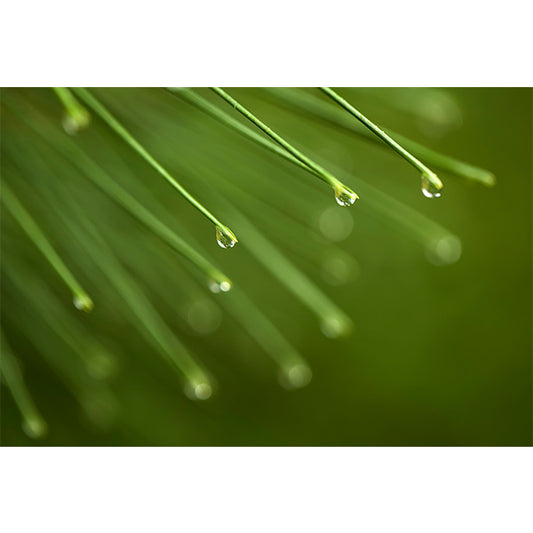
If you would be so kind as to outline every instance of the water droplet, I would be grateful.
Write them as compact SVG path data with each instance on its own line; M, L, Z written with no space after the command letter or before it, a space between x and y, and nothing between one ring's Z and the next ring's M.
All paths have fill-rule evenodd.
M437 266L448 265L456 262L460 259L462 251L462 245L460 239L453 235L445 235L447 236L440 237L429 242L426 248L426 256L429 262Z
M201 335L205 335L211 333L217 329L221 321L221 313L217 305L208 299L194 301L189 308L187 314L187 322L194 332Z
M427 198L438 198L441 196L442 186L440 188L430 181L428 177L424 174L422 174L421 179L421 190L423 195Z
M355 201L358 197L355 192L341 184L334 188L335 193L335 197L337 204L344 207L353 205Z
M280 375L280 384L285 388L290 389L301 388L309 384L312 377L311 369L305 364L298 363L285 369L284 369Z
M227 227L223 226L216 226L216 239L219 246L226 249L228 248L232 248L238 241L235 235Z
M76 294L73 299L73 303L76 309L86 312L90 312L94 306L93 302L89 296L85 294Z
M230 280L226 278L219 281L212 279L208 279L208 287L211 292L216 294L222 292L227 292L231 290L232 284Z
M185 385L185 393L190 399L195 400L207 400L212 394L212 388L210 384L206 382L194 383L190 382Z
M326 337L331 338L337 338L348 334L352 328L352 324L350 320L346 317L338 316L331 316L326 318L322 321L320 326L322 332Z
M46 422L42 418L38 417L29 417L24 420L22 426L25 433L31 438L42 438L47 432L48 428Z
M338 242L344 240L350 235L353 229L353 218L351 213L347 210L340 210L334 207L331 207L324 210L320 215L318 223L321 232L329 241Z
M64 114L62 121L62 125L66 133L70 135L75 135L80 131L88 127L90 123L91 118L89 112L83 107L80 106Z

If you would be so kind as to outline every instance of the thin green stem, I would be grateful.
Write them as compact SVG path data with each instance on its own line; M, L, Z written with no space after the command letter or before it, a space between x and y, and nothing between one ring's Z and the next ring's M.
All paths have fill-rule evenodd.
M67 111L68 112L74 114L81 106L77 100L69 89L65 87L52 87L53 90Z
M5 338L3 332L0 332L1 340L1 347L0 370L7 386L10 390L23 418L23 428L28 435L33 438L39 438L45 435L47 428L47 424L38 410L25 384L23 376L18 363Z
M37 224L4 181L2 183L2 200L5 206L33 242L42 253L61 278L72 291L74 303L77 308L84 311L89 311L93 308L93 303L91 299L54 249Z
M287 106L290 110L314 116L332 125L347 130L375 143L379 146L386 148L387 146L377 137L372 132L356 123L352 120L340 109L327 103L320 98L301 89L291 88L264 88L263 90L277 102ZM390 136L421 160L433 166L456 176L477 181L487 186L493 186L495 182L494 174L489 171L436 151L415 141L387 128L381 128Z
M106 122L108 126L112 129L143 158L162 176L191 204L213 223L231 238L236 243L237 239L231 230L223 224L207 209L198 201L159 163L154 158L122 125L87 89L82 88L78 88L74 90L78 96Z
M357 194L347 188L344 184L325 169L303 154L256 117L247 109L238 102L222 89L218 87L212 87L211 89L239 112L297 159L313 170L316 175L331 186L335 190L336 194L345 191L351 195L353 199L350 204L358 198Z
M356 109L344 99L329 87L319 87L323 92L351 114L376 135L380 138L412 165L439 191L443 188L442 183L435 173L393 139L381 129Z

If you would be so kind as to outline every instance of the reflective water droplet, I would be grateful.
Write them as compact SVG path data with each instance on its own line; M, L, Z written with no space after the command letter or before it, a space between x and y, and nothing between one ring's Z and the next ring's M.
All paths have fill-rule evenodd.
M89 296L85 294L76 294L73 299L73 303L76 309L86 312L90 312L94 306L93 302Z
M429 242L426 248L426 256L429 262L437 266L448 265L456 262L460 259L462 251L462 244L459 238L453 235L447 235Z
M228 248L232 248L238 241L235 235L227 227L221 226L216 226L216 239L219 246L226 249Z
M212 394L212 388L210 384L206 382L196 383L188 382L185 387L185 393L190 399L197 400L207 400Z
M322 234L331 241L338 242L347 238L351 233L353 229L353 218L351 213L347 210L339 210L333 206L324 210L321 214L318 222L319 228Z
M339 205L344 207L353 205L355 201L358 197L355 192L354 192L348 188L341 184L338 187L334 188L335 196L336 201Z
M282 374L280 376L280 384L285 388L289 389L302 388L310 383L312 376L312 371L307 365L299 363L283 370Z
M216 294L222 292L226 292L231 291L232 285L229 279L225 279L218 281L214 279L208 279L208 286L211 292Z
M439 198L441 195L442 187L440 188L430 181L428 177L424 173L421 177L421 190L423 194L426 198Z
M90 123L91 118L89 112L84 108L80 106L75 109L65 113L62 119L62 125L66 133L70 135L75 135L80 131L88 127Z
M332 316L323 320L320 325L322 333L329 338L337 338L348 334L352 328L352 324L350 320L346 318L339 316Z
M42 418L38 417L29 417L23 420L22 427L24 432L31 438L42 438L47 432L48 428L46 422Z

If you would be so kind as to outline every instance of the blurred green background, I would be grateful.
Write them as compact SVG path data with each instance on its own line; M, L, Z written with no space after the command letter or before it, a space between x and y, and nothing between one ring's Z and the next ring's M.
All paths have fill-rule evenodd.
M492 188L438 171L446 187L440 200L423 198L418 173L392 151L281 103L261 89L227 89L233 96L308 155L339 170L339 177L356 191L365 181L449 229L463 241L460 261L444 266L433 265L419 241L367 204L363 192L353 208L338 208L327 185L248 141L179 98L160 89L94 89L94 93L167 169L238 234L241 229L222 198L228 198L354 321L351 336L331 340L321 333L318 319L248 252L244 238L232 251L217 247L212 226L94 114L90 126L71 139L61 128L62 105L50 89L2 89L2 177L27 208L96 303L92 314L79 313L72 305L69 291L6 210L2 208L2 329L19 361L28 387L49 428L44 439L31 439L23 432L20 414L7 387L1 390L1 439L3 445L264 445L335 446L530 445L532 430L531 307L532 95L531 89L343 89L338 91L370 118L430 147L494 172L498 183ZM233 293L211 295L201 277L188 273L186 262L107 197L62 157L63 143L75 142L117 181L178 232L184 227L243 292L273 321L308 362L314 377L303 389L287 390L279 385L277 366L219 302ZM208 370L217 387L208 401L193 401L185 397L181 378L139 332L140 326L101 269L102 257L87 251L72 235L68 220L88 217L173 331ZM86 373L83 354L101 352L114 362L114 371L105 380ZM205 88L197 92L242 122L237 113ZM339 248L357 261L330 272ZM61 337L66 330L77 340L78 352ZM35 134L30 124L42 126L46 140Z

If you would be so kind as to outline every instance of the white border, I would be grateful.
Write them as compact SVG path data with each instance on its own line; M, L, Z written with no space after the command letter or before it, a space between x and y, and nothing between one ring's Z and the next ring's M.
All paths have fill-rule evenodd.
M1 478L2 528L10 533L41 531L92 533L96 531L159 532L196 531L269 532L340 531L425 533L530 532L533 470L531 448L93 448L3 448Z
M531 86L533 79L531 64L531 18L525 0L507 0L504 4L475 0L401 0L329 0L323 3L304 0L269 0L265 2L207 0L183 2L156 0L137 2L121 0L97 0L87 3L75 3L64 0L3 2L1 13L0 43L2 54L0 86L70 85L115 86L219 85L232 86L290 85L375 86L406 85L459 86Z

